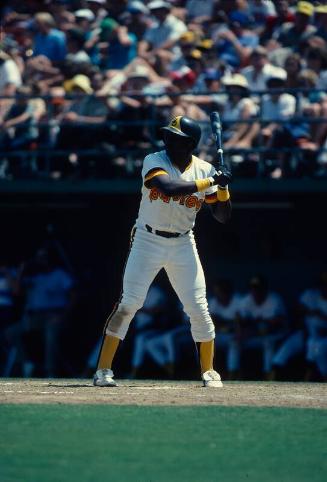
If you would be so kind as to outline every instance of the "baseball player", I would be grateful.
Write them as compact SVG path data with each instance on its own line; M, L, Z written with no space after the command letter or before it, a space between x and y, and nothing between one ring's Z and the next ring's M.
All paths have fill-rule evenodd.
M159 271L164 268L173 287L190 319L192 336L198 347L199 352L203 385L207 387L221 387L222 383L219 375L213 368L215 328L208 310L204 273L199 258L192 230L196 216L204 201L210 205L214 217L220 222L225 223L231 216L231 205L228 184L231 179L231 174L225 166L219 166L218 171L210 164L198 158L192 154L199 142L201 135L201 128L196 122L186 116L177 116L162 131L165 149L145 157L142 172L143 184L141 201L137 221L132 231L130 251L125 268L122 293L119 301L107 321L97 369L94 378L94 386L116 386L112 369L112 362L120 341L124 339L131 321L136 313L142 306L151 283Z

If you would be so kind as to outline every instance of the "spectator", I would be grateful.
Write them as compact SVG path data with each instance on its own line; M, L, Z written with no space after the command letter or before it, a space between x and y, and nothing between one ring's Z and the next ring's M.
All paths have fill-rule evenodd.
M289 55L286 59L284 64L284 68L287 74L286 83L286 88L291 89L295 89L299 87L300 86L299 77L302 67L302 63L300 55L296 53Z
M101 67L105 69L113 69L117 70L122 69L126 66L136 57L137 51L137 39L135 35L129 32L127 27L124 25L119 25L114 19L106 18L101 22L100 26L101 30L100 35L100 40L102 43L102 47L104 54L101 64Z
M9 96L14 95L16 91L17 87L20 87L22 82L21 75L18 67L16 63L10 57L10 56L3 51L0 51L0 95Z
M246 78L248 85L250 91L255 91L266 90L266 81L275 70L275 66L269 63L267 50L263 46L258 46L253 49L249 58L249 65L241 70L241 74Z
M25 375L30 376L35 372L38 362L37 358L40 354L39 342L44 347L45 357L44 365L46 377L54 377L58 373L59 361L59 339L66 319L72 307L74 282L71 276L54 262L47 250L40 249L33 259L23 265L18 281L18 292L24 292L26 297L23 323L26 331L25 344Z
M153 26L148 28L145 33L143 40L139 43L138 54L146 59L151 59L156 54L158 50L168 50L173 49L180 37L187 29L184 23L171 14L170 15L171 4L165 1L155 0L148 4L148 7L155 18L156 22Z
M295 16L290 8L289 4L289 0L274 0L275 13L270 13L266 19L265 28L261 35L261 43L263 44L272 38L274 31L276 30L284 24L294 24Z
M127 26L130 33L134 34L138 41L141 41L149 25L149 22L147 16L149 12L148 8L140 1L132 1L127 8L127 14L125 22L126 27Z
M269 290L267 282L262 276L255 276L250 281L249 288L249 292L243 299L241 303L240 316L240 339L238 357L236 365L238 370L240 366L240 357L241 351L246 351L250 349L260 349L263 355L263 372L267 380L272 378L273 358L277 345L284 337L286 333L286 312L283 300L277 293Z
M248 15L241 11L234 11L230 13L228 27L223 26L219 26L217 30L213 32L213 40L216 46L219 59L234 68L239 68L245 66L253 49L259 45L259 39L257 34L249 29L250 19Z
M268 149L277 149L290 147L290 139L293 140L292 135L289 129L285 128L285 124L278 122L288 120L295 114L296 104L296 100L294 96L284 92L287 75L284 69L276 68L275 72L268 78L266 84L271 93L265 94L262 99L261 112L261 116L262 120L266 125L261 131L265 144ZM277 158L277 163L274 167L271 174L274 177L279 177L283 174L288 174L290 166L289 163L290 157L289 153L278 152L276 157L274 152L267 151L267 155ZM294 141L291 146L294 147Z
M32 98L31 99L32 91L28 86L18 88L16 98L14 103L2 121L3 134L2 132L1 145L2 149L6 149L25 148L30 146L30 144L38 138L38 129L36 125L45 113L45 104L42 99Z
M317 5L315 8L315 24L317 28L316 34L317 36L323 38L327 43L327 5Z
M36 56L43 55L53 62L61 62L65 59L66 53L66 41L65 34L55 28L55 23L53 18L48 12L40 12L35 15L35 24L37 32L34 37L33 55Z
M297 46L306 39L316 34L317 29L310 23L312 19L314 11L314 7L311 2L303 1L299 1L297 5L295 18L294 23L287 23L282 25L274 34L274 38L284 47L289 47L293 48L297 51Z
M66 61L73 63L88 63L92 61L89 56L86 52L84 48L85 39L83 31L79 29L71 29L67 31L67 50Z
M326 376L325 368L327 361L324 357L325 353L323 349L327 335L327 272L322 272L316 286L306 290L300 296L297 310L296 331L289 336L276 353L273 361L275 368L279 369L284 368L291 358L304 352L307 362L312 365L318 362L323 376ZM312 369L307 370L306 378L309 379L312 375Z
M240 375L237 373L238 367L237 347L239 331L239 317L241 305L241 295L235 292L230 281L221 279L214 283L212 293L208 299L209 311L215 324L216 334L215 342L217 354L223 350L226 354L227 379L235 379ZM236 359L235 355L236 350Z
M241 123L234 123L239 120L245 121L250 120L256 116L257 112L257 107L250 97L247 80L241 74L235 74L231 76L223 78L222 82L225 87L227 93L228 99L224 107L222 114L222 119L227 128L224 131L224 145L226 149L245 148L251 147L253 139L257 136L258 130L258 125L255 123L249 123L245 122ZM231 124L227 124L230 122L234 122Z

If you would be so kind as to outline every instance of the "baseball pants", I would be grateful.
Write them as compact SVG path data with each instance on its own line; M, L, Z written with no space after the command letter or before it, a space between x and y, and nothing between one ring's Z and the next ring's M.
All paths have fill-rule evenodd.
M136 312L142 307L150 285L159 271L164 268L173 287L183 305L184 310L190 319L192 336L195 342L209 341L215 338L214 324L209 314L206 296L206 288L204 275L192 231L178 238L165 238L138 227L134 233L123 279L123 289L120 301L107 321L106 334L124 339L130 323Z

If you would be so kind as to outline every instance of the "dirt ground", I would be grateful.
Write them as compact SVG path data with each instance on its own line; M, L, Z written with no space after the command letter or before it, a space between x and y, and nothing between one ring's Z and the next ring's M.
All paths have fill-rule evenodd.
M203 388L200 382L145 381L141 380L135 381L123 380L119 382L119 386L114 388L107 388L93 387L91 380L73 379L1 379L0 384L0 403L51 403L133 405L168 405L175 406L184 405L264 406L289 407L320 408L327 408L327 384L311 383L241 382L225 382L224 387L219 389Z

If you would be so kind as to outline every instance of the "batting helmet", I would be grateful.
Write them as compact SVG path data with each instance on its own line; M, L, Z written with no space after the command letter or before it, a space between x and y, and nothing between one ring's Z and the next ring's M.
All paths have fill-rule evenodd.
M177 136L189 138L193 140L196 147L201 137L201 129L199 125L192 119L185 116L178 116L173 119L168 126L162 128L163 131L168 131Z

